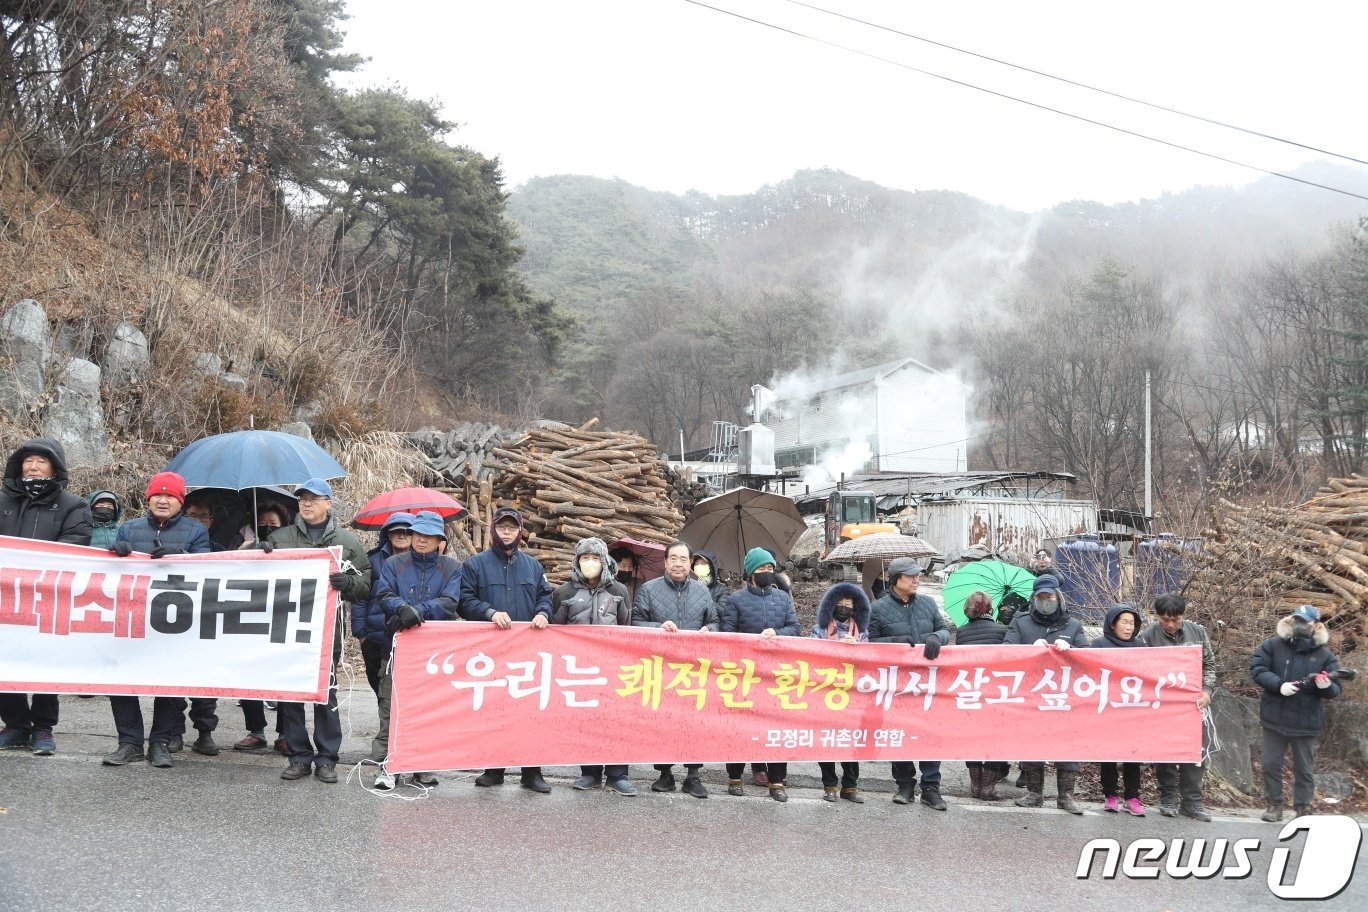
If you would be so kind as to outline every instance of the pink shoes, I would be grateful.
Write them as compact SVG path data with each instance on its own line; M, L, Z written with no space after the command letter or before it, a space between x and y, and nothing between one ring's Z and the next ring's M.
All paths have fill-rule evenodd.
M1104 811L1113 813L1117 813L1119 810L1119 797L1112 795L1114 796L1107 796L1105 802Z
M1145 816L1145 809L1138 798L1131 798L1126 801L1126 809L1129 814L1133 816L1141 817Z

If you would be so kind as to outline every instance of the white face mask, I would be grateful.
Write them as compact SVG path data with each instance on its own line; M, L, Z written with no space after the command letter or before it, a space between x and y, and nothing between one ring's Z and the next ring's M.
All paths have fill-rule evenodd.
M711 570L709 566L705 564L701 564L694 567L693 572L696 578L700 581L706 583L711 579Z
M582 558L579 562L579 567L580 571L586 579L596 579L601 573L602 569L602 565L601 561L595 558Z

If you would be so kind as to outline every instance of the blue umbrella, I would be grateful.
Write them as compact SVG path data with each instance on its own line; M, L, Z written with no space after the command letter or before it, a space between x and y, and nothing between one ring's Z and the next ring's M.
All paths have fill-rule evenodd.
M332 479L346 476L347 472L323 449L308 439L277 431L247 430L217 435L194 441L182 450L167 466L167 470L181 475L189 487L212 487L238 490L274 485L298 485L312 478Z

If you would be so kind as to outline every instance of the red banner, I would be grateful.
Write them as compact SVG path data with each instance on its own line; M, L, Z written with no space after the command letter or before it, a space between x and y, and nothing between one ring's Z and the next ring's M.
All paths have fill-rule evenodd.
M831 760L1036 760L1198 762L1202 745L1200 647L1053 650L1028 646L945 647L934 661L924 661L921 649L885 644L845 644L811 639L588 626L498 629L491 624L435 621L398 635L394 652L389 768L393 772L532 765Z

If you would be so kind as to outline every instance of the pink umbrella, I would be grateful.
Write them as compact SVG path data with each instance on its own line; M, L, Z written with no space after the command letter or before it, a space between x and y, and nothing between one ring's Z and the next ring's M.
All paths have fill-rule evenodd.
M635 579L644 582L663 575L664 569L665 545L625 537L609 543L609 551L621 548L631 551L636 559Z
M392 514L402 512L415 514L424 510L437 512L445 522L465 513L465 508L449 496L439 491L420 487L410 487L390 491L376 496L359 509L352 521L354 527L366 530L380 530Z

